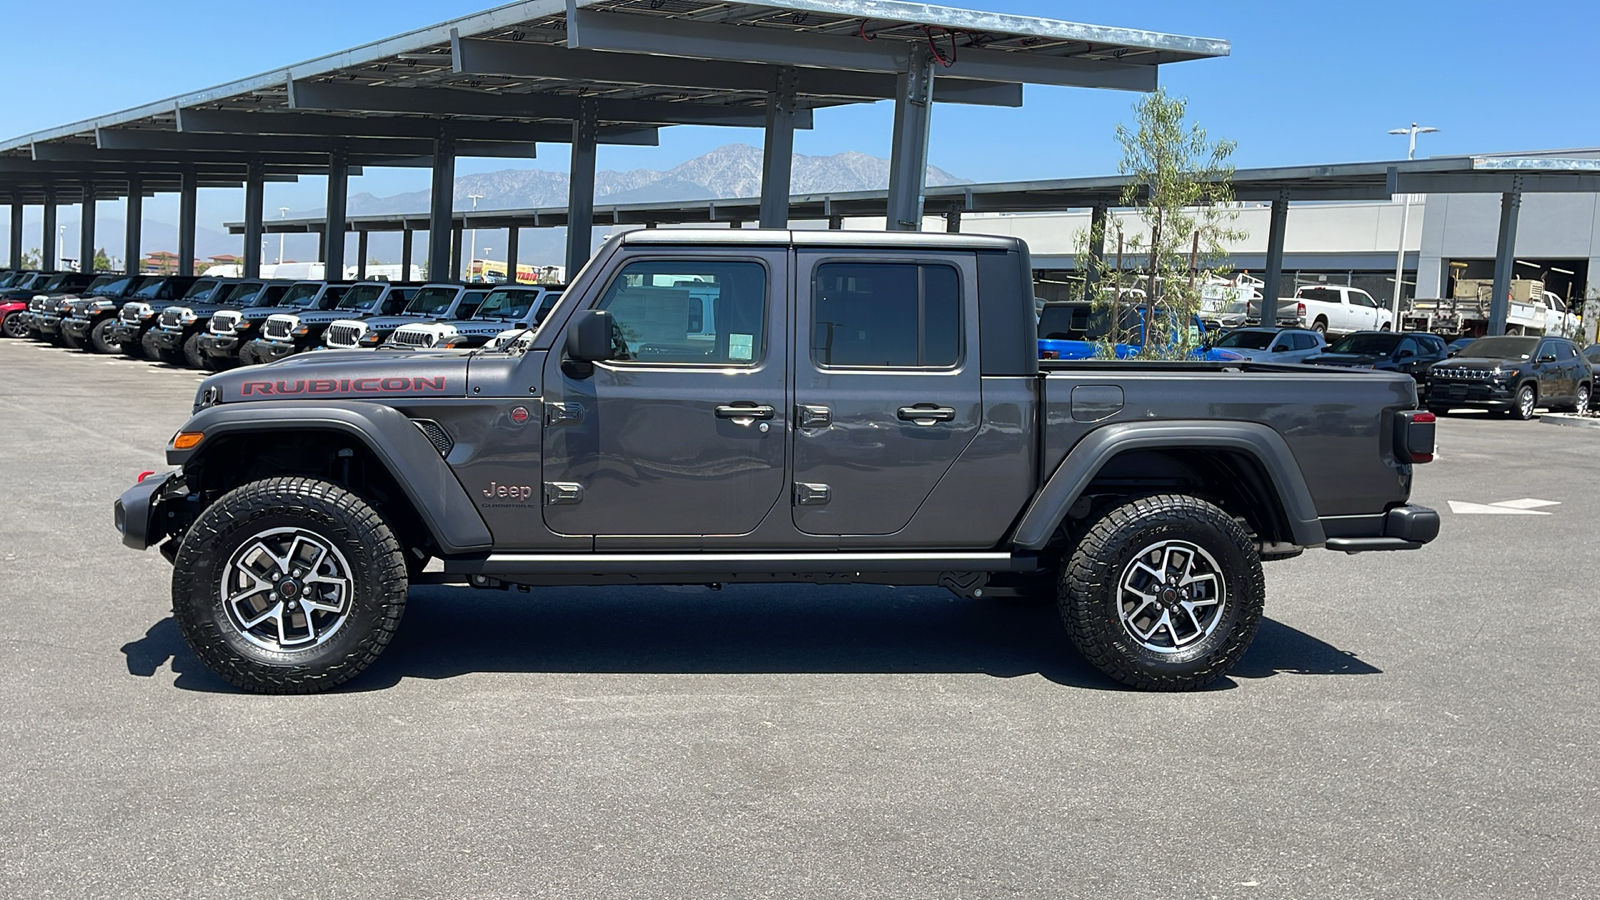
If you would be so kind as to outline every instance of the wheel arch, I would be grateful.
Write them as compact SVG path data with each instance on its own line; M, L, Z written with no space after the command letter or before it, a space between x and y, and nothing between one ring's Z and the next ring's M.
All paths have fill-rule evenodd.
M1012 543L1022 549L1043 550L1081 499L1101 491L1125 496L1140 492L1136 484L1141 476L1153 481L1149 489L1166 490L1175 482L1201 488L1228 511L1247 520L1264 542L1284 542L1303 547L1323 545L1325 536L1316 508L1298 464L1283 438L1270 428L1257 422L1176 422L1126 423L1102 427L1079 442L1047 481L1013 533Z
M484 520L438 450L408 416L389 406L332 400L314 407L285 403L258 402L213 406L196 414L182 430L203 433L204 439L192 450L167 449L168 462L200 476L191 485L204 498L258 477L291 474L319 474L340 483L355 478L362 483L344 486L378 492L381 511L398 517L398 528L423 532L444 554L464 554L491 549L494 540Z

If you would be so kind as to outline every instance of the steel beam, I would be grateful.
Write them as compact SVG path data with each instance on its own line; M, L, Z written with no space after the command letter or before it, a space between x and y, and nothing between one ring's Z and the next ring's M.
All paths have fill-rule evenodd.
M926 175L932 109L933 57L929 48L919 46L912 50L905 68L898 76L887 205L887 229L898 231L917 231L921 229L926 187Z
M263 135L292 136L341 137L357 133L364 138L422 138L430 140L437 135L440 124L437 120L422 118L347 116L302 112L247 112L179 109L177 113L178 132L186 134L207 133L256 137ZM452 121L451 129L459 142L528 142L565 143L571 137L570 128L560 123L517 123L474 121ZM657 130L654 126L630 125L602 128L599 143L608 144L654 146L658 144Z
M453 215L453 200L455 164L454 135L445 131L436 137L430 199L428 261L427 279L442 280L450 270L450 245L449 236Z
M773 75L774 88L768 96L759 222L762 228L786 228L789 220L789 201L793 160L797 79L795 69L782 66Z
M465 246L464 234L466 229L459 223L454 223L451 229L450 236L450 274L447 280L465 280L466 275L464 271L466 261L463 257Z
M595 135L598 123L598 108L593 100L585 100L572 126L568 210L567 278L570 282L590 258L593 234L594 200L597 159Z
M346 218L348 198L348 177L349 164L348 153L337 147L328 157L327 200L324 233L327 237L327 254L323 259L325 266L325 278L342 280L345 266Z
M1512 176L1511 185L1512 189L1502 194L1502 205L1498 233L1490 311L1489 335L1502 335L1506 333L1510 299L1511 284L1515 262L1515 247L1522 197L1522 176Z
M1292 315L1293 307L1283 302L1281 284L1283 257L1290 192L1283 189L1272 202L1269 218L1268 242L1264 278L1262 306L1262 322L1269 325L1279 316L1287 312ZM1273 311L1274 320L1268 320L1266 310L1270 307Z
M180 203L178 237L178 275L189 276L194 274L194 258L196 250L196 240L197 182L195 174L192 169L183 173L180 189Z
M644 56L565 48L555 45L466 38L453 41L453 70L459 74L600 81L605 83L720 91L745 91L755 85L772 84L788 66L681 58L658 55ZM798 91L802 95L846 98L873 101L893 98L896 87L893 74L807 68L796 70ZM1024 87L1019 83L947 79L935 86L935 101L990 106L1021 107Z
M898 73L904 68L908 49L923 49L922 45L896 40L862 41L854 37L794 32L617 13L578 8L569 10L567 18L567 47L573 48L835 69ZM946 71L951 77L994 81L1144 91L1157 88L1157 66L962 47L956 62Z
M519 253L520 245L520 228L513 225L507 229L507 279L509 283L514 284L519 283L518 278Z
M357 280L363 280L367 278L369 231L362 230L357 233Z
M54 271L58 264L57 244L58 240L57 230L58 208L54 187L46 187L45 198L42 207L42 225L41 268L46 271Z
M1105 203L1098 203L1091 208L1090 230L1088 242L1089 268L1084 274L1085 278L1084 301L1092 301L1095 297L1096 289L1100 278L1102 265L1105 257L1106 237L1109 221L1109 205Z
M400 281L410 281L413 261L414 241L415 230L409 228L402 228L401 276Z
M264 211L264 187L261 164L257 161L248 163L245 190L243 264L243 275L247 278L259 278L261 268L263 219Z
M80 205L80 246L79 250L80 262L79 271L83 273L94 273L94 268L97 209L93 182L85 182L83 186L84 197Z
M128 179L128 195L126 199L124 255L125 259L124 268L126 274L133 275L140 272L142 253L142 216L143 184L137 175Z
M1394 193L1406 194L1451 193L1600 193L1600 175L1534 171L1524 173L1502 171L1486 174L1482 172L1456 174L1396 173L1388 179L1389 185L1399 188Z
M9 239L9 251L8 262L14 268L21 268L23 249L24 205L19 197L13 195L11 202L11 209Z
M538 119L576 119L584 102L595 102L599 120L618 123L687 124L759 127L765 124L765 112L758 108L703 103L644 100L596 100L556 94L493 94L444 88L418 89L295 81L289 84L290 107L295 109L422 114L458 116L464 115ZM797 127L811 128L810 110L796 110Z
M427 138L397 137L368 137L344 138L303 135L243 135L203 132L180 132L124 129L97 131L97 140L102 152L161 151L157 154L145 153L140 158L163 159L174 153L204 154L206 158L224 161L237 158L237 154L294 154L300 156L327 154L343 147L353 158L404 157L431 157L432 141ZM558 136L565 140L565 128L538 126L533 136L522 140L480 141L458 141L458 153L463 156L524 158L536 155L538 139ZM516 131L502 127L502 135Z

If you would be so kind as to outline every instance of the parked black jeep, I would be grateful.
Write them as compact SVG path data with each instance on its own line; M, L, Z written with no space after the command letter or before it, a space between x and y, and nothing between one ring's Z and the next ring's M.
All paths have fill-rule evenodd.
M160 313L159 322L150 332L158 352L163 360L175 365L185 365L191 368L205 368L206 358L199 346L213 314L221 308L238 309L259 306L274 306L291 282L267 282L257 278L223 284L208 302L196 303L186 300L169 306Z
M272 362L300 352L319 348L329 324L342 319L397 314L403 310L417 290L417 286L378 281L358 283L350 287L331 309L316 309L290 313L277 313L269 317L262 329L262 335L250 343L252 355L261 362Z
M1574 342L1563 338L1528 336L1492 336L1478 339L1465 347L1456 356L1431 367L1426 401L1429 410L1441 415L1459 407L1483 409L1525 420L1533 418L1538 407L1587 413L1592 398L1593 369Z
M57 327L64 340L85 351L101 353L113 353L119 350L119 343L111 339L110 335L121 305L139 291L162 280L160 276L144 275L124 275L120 276L107 276L110 280L86 290L77 298L70 300L63 310Z
M565 288L558 286L515 286L507 285L491 290L471 318L407 324L395 330L382 346L390 348L416 350L433 349L467 349L485 346L506 332L536 328L555 306Z

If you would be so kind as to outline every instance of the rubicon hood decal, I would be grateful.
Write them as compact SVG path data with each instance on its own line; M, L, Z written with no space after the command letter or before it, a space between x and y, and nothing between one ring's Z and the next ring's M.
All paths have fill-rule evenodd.
M401 356L376 356L371 353L329 351L298 355L278 364L247 367L213 376L202 384L201 393L214 386L222 403L290 398L320 399L394 397L460 397L466 394L467 362L463 356L424 356L412 354Z
M246 380L239 387L241 397L262 396L280 397L303 395L377 394L419 394L442 395L449 393L448 378L444 376L411 378L395 376L346 379Z

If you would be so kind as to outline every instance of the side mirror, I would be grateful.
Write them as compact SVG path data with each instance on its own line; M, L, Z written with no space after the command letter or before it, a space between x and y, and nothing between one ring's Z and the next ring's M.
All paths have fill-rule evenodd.
M1402 349L1398 351L1396 358L1399 359L1404 359L1414 357L1416 354L1411 349Z
M1556 361L1556 355L1553 353L1547 353L1539 356L1537 362L1541 363L1552 362Z
M565 345L566 354L569 359L579 362L596 362L613 358L613 345L612 341L613 321L609 313L601 310L586 310L577 314L567 334Z

